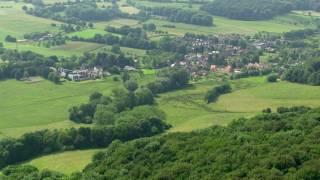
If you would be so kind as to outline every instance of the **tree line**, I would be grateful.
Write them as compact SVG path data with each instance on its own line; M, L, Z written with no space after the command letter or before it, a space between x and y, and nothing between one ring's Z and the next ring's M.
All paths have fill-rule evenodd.
M213 24L213 17L204 13L196 11L189 10L171 7L142 7L142 10L145 11L146 16L147 15L153 15L166 17L169 21L175 22L179 22L204 26L212 26Z
M300 65L296 67L292 67L285 71L282 77L283 79L288 81L297 83L308 84L318 86L320 85L320 61L318 60L316 60L304 66L302 65Z
M21 137L16 139L10 138L5 138L0 141L0 169L8 165L24 161L41 155L68 150L82 149L107 147L112 141L117 140L126 141L138 138L150 136L163 132L170 127L163 120L163 116L159 116L159 110L150 106L141 106L128 111L127 111L111 125L88 127L81 127L77 129L74 128L57 130L43 130L25 134Z

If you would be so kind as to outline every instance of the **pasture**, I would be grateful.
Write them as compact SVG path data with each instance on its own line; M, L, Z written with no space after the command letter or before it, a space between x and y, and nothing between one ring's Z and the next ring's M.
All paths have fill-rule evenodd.
M1 42L7 35L11 35L17 37L18 39L24 37L22 36L26 33L37 32L46 32L44 31L54 32L58 31L58 27L52 27L51 25L52 23L59 24L61 23L51 20L37 17L26 14L22 9L22 6L26 4L22 3L15 3L11 1L7 2L1 1L0 4L1 8L0 9L0 38Z
M42 80L34 82L27 82L12 80L0 81L0 97L1 101L0 108L0 115L1 119L0 124L0 137L3 136L18 137L24 133L42 129L51 128L49 129L61 128L78 127L79 125L68 120L68 109L73 106L87 102L90 94L94 92L100 92L107 95L114 89L122 86L122 82L112 80L112 76L102 80L91 80L80 82L73 82L67 81L59 85L53 83L46 80ZM140 75L139 73L135 73L130 75L142 85L153 80L155 75Z
M0 82L1 86L0 93L1 98L0 113L1 120L0 125L0 132L2 136L18 136L29 130L31 131L41 129L55 127L61 127L66 128L75 125L68 120L68 109L72 106L87 102L89 95L93 92L97 91L105 93L109 93L114 88L119 86L121 82L115 82L110 79L105 80L87 81L78 83L72 82L66 82L61 85L56 85L51 82L44 80L34 83L30 83L13 80L2 81Z
M232 93L221 96L216 103L208 104L203 100L206 92L217 84L215 81L210 81L193 84L192 86L186 89L168 93L161 95L158 100L159 106L167 115L168 122L174 126L170 131L187 131L199 129L214 125L226 125L235 119L242 117L249 117L261 112L261 110L269 107L275 110L280 106L286 106L303 105L313 107L320 106L320 87L309 86L284 82L272 83L268 83L265 81L265 77L260 77L256 78L249 78L230 81L233 87L233 91Z
M9 49L17 49L21 51L25 51L29 50L43 55L46 56L53 56L51 55L62 56L67 57L75 55L82 55L83 53L93 51L102 47L104 46L101 44L85 42L71 41L67 41L65 45L55 46L49 48L42 46L38 46L37 43L18 44L18 46L14 43L5 43L5 47Z
M200 34L210 34L214 33L223 34L230 34L234 33L245 34L254 34L263 31L279 33L286 32L292 30L302 29L308 27L314 26L310 22L310 18L308 17L292 14L288 14L290 15L280 16L275 18L271 20L259 21L247 21L233 20L221 17L214 16L214 26L210 27L187 24L181 23L171 22L164 20L156 19L152 19L147 22L156 24L158 29L164 31L168 32L169 34L181 36L188 32ZM163 25L173 25L177 27L175 28L163 27Z
M73 172L77 171L81 171L86 165L90 163L94 154L100 150L98 149L95 149L91 150L84 150L72 151L68 151L61 153L53 154L41 157L34 159L29 162L26 163L34 166L41 170L44 169L48 169L64 173L69 175Z

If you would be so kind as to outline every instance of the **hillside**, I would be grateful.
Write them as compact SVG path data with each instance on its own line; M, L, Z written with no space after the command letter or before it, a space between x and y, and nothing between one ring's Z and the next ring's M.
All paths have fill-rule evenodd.
M192 179L196 178L207 179L259 179L263 178L282 179L317 179L320 177L319 170L319 142L318 138L320 125L320 109L315 109L311 110L303 107L296 107L294 108L279 108L277 113L270 113L256 116L249 119L240 119L225 127L216 126L202 131L189 133L173 133L159 137L136 140L128 143L122 143L118 141L113 142L105 152L95 155L93 162L86 167L82 173L72 174L71 179L168 179ZM20 177L29 170L33 174L28 177L35 177L39 172L35 169L32 170L26 166L24 171L21 167L17 169L13 167L5 169L2 173L9 177Z

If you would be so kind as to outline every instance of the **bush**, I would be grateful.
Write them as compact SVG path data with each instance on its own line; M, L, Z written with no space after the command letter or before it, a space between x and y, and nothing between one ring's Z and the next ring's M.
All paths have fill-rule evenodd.
M267 79L268 82L277 82L278 76L277 74L272 74L268 76Z

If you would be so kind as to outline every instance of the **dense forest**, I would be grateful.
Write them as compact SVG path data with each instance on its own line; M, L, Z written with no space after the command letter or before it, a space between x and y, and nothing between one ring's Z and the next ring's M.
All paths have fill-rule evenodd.
M319 157L320 109L311 109L304 107L297 107L289 108L279 107L276 113L268 112L249 119L239 119L226 127L216 126L199 132L181 133L172 133L158 137L140 139L126 143L115 141L104 151L95 155L92 163L87 166L82 173L75 173L71 175L70 179L186 179L263 179L267 178L274 179L319 179ZM40 171L30 166L11 166L3 170L3 174L7 177L16 177L31 176L35 179L41 179L44 174L48 177L65 176L48 170Z
M217 0L202 6L201 9L215 15L222 16L234 19L247 20L256 20L269 19L275 16L284 14L289 12L292 10L296 10L300 9L307 10L320 10L320 2L315 0L307 0L303 1L297 0L275 0L271 1L267 0Z

